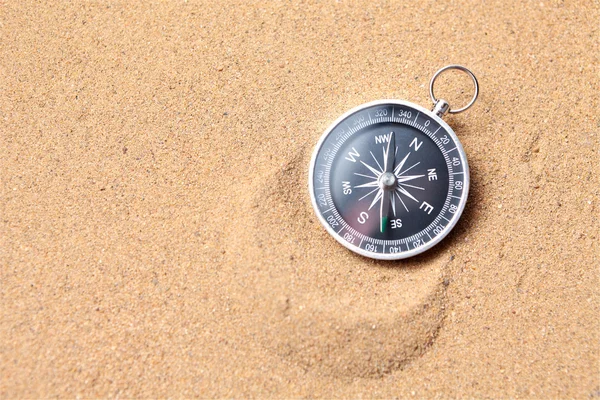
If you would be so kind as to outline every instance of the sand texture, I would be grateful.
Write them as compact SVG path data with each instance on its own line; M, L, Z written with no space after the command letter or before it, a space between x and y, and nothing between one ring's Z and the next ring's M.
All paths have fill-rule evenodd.
M0 398L80 397L391 398L600 398L600 5L599 1L298 1L40 2L0 1ZM444 242L420 256L397 262L370 261L345 249L327 234L312 211L306 182L311 151L328 125L350 108L375 99L396 98L431 107L427 83L437 69L452 62L469 66L480 80L481 97L469 111L444 118L456 131L469 157L472 190L462 219ZM439 80L438 95L457 105L470 97L470 81L457 73Z

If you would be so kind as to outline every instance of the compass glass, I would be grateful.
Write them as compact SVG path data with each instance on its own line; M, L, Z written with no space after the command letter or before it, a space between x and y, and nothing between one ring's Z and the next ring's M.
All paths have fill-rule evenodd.
M391 100L371 103L358 107L341 117L326 131L314 152L311 164L309 184L314 208L322 224L340 243L359 254L378 259L400 259L420 253L439 242L452 228L460 216L467 198L469 181L467 162L463 149L451 128L433 113L411 103Z

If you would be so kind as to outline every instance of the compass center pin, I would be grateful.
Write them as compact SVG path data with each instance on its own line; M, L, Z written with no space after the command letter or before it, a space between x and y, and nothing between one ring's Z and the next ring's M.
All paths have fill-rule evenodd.
M385 190L391 190L395 189L397 183L397 179L395 175L391 172L385 172L380 176L379 181L380 187Z

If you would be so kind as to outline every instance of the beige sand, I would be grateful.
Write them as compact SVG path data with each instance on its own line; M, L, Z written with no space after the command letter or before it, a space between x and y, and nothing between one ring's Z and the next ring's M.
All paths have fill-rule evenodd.
M599 263L600 5L599 1L471 2L331 1L315 2L92 2L74 4L9 1L0 3L0 398L71 397L458 397L600 398L599 359ZM478 75L482 90L478 103L466 113L446 118L460 137L470 160L472 189L467 209L453 233L428 253L402 262L375 262L350 253L329 237L313 215L306 187L309 156L324 128L350 107L379 98L403 98L429 107L427 84L435 69L450 63L466 64ZM468 82L452 75L440 81L439 94L457 103L470 97Z

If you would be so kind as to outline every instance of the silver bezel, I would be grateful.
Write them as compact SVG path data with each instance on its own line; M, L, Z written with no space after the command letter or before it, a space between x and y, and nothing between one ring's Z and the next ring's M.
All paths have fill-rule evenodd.
M397 260L411 257L421 253L429 249L437 244L453 229L460 217L463 211L467 201L470 184L469 168L465 152L458 138L450 126L439 117L432 113L431 111L413 103L401 100L387 99L365 103L354 108L346 112L332 123L321 136L313 152L310 163L309 170L309 191L313 208L319 220L329 234L345 247L354 252L366 257L383 260ZM457 211L442 232L427 243L424 246L398 253L390 253L386 254L370 252L348 242L338 235L329 225L321 213L316 200L313 179L314 169L315 171L316 158L325 140L335 127L349 116L366 108L385 104L390 104L410 107L426 115L440 124L454 140L464 168L463 188Z

